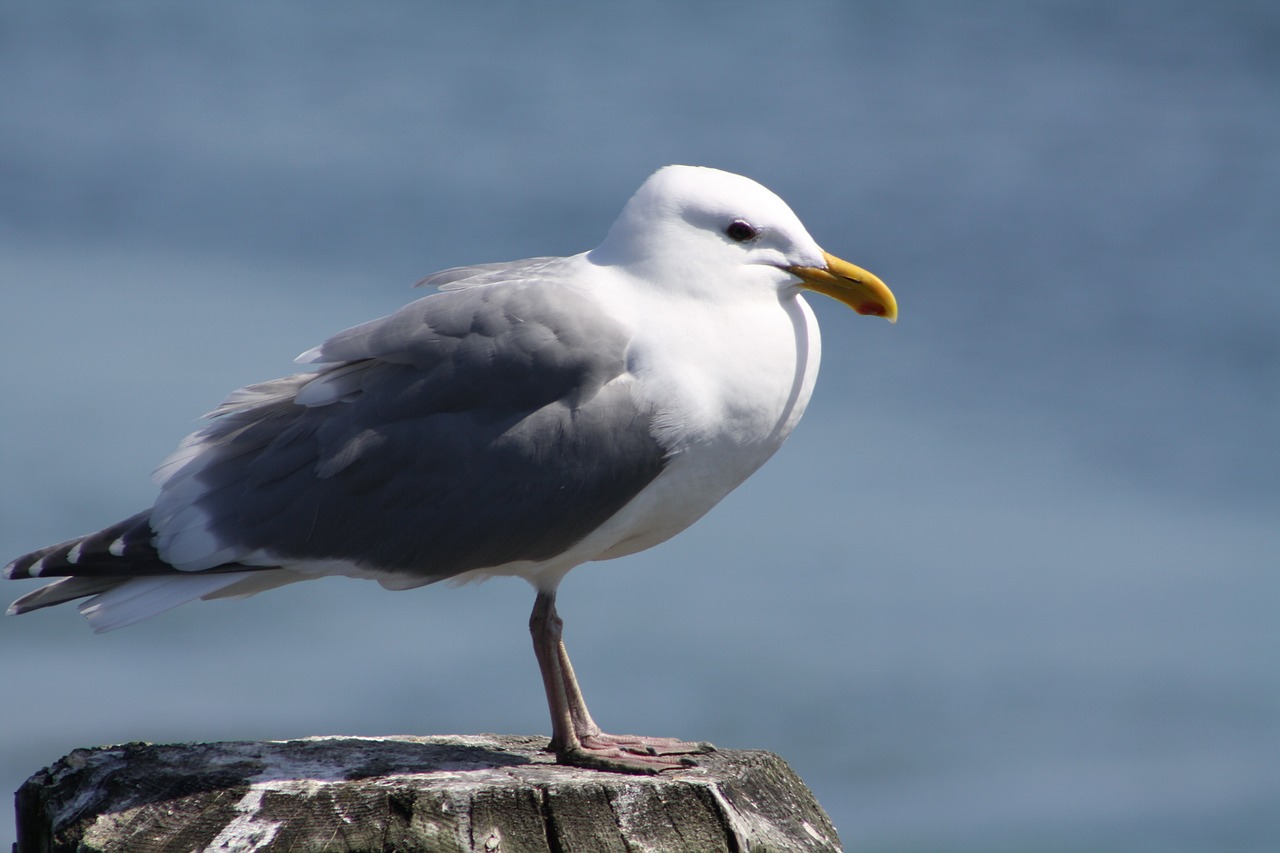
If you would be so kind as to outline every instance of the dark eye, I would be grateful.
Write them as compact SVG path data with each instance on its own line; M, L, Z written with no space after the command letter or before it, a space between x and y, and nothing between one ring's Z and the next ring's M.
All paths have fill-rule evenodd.
M724 233L731 239L740 243L748 242L757 238L760 234L759 230L744 220L735 220L727 226Z

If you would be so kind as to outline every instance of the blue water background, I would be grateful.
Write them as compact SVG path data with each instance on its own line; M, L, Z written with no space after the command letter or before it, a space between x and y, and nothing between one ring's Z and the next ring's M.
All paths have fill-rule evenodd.
M445 266L589 249L645 175L668 162L709 164L754 176L788 200L824 248L878 272L899 294L903 318L896 328L817 301L825 338L824 369L807 419L775 460L686 535L641 556L577 569L561 588L568 641L596 717L612 730L677 735L779 752L807 779L852 850L1260 851L1280 848L1280 5L1264 2L862 2L590 4L1 3L0 19L0 558L104 526L151 503L150 470L231 388L291 371L291 358L336 330L398 308L420 276ZM73 747L134 740L272 739L321 734L544 732L549 728L524 623L533 595L518 581L390 594L369 583L328 579L233 603L193 604L123 631L95 637L69 607L0 621L0 789L8 790ZM12 815L0 807L0 844L12 834Z

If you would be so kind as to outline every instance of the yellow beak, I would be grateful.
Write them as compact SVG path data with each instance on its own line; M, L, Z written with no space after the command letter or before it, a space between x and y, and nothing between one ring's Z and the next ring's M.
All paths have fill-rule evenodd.
M853 264L824 252L825 268L796 266L788 267L788 271L801 279L805 287L836 299L847 305L860 314L886 317L892 324L896 322L898 314L896 299L888 287L875 275Z

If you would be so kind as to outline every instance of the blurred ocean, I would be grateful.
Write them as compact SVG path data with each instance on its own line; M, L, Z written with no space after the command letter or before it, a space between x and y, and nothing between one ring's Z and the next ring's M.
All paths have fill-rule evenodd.
M6 2L0 11L0 559L98 528L150 504L150 471L230 389L292 371L291 358L337 330L398 308L422 275L451 265L581 251L596 244L626 198L653 169L671 162L708 164L753 176L785 197L824 248L879 273L899 295L903 320L894 328L814 298L826 334L824 371L807 418L780 456L686 535L641 556L578 568L561 588L569 644L596 717L611 730L675 735L780 752L811 785L853 851L1273 851L1280 846L1280 6L1270 2L868 2L568 4ZM330 579L231 603L193 604L123 631L95 637L70 607L0 621L0 788L7 790L74 747L114 742L270 738L339 734L548 731L525 622L533 594L518 581L390 594L369 583ZM0 844L12 835L12 814L0 807Z

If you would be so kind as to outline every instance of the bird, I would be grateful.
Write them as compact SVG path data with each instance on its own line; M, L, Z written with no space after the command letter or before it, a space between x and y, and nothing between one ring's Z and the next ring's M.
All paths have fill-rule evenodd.
M812 393L820 360L820 331L804 291L830 296L862 314L897 321L897 299L878 277L821 249L786 202L752 179L708 167L672 165L652 173L629 199L599 245L584 253L450 268L420 281L435 291L386 316L341 331L295 359L303 371L236 390L157 468L155 505L108 527L19 557L2 569L6 579L58 579L17 599L7 612L15 615L74 600L95 632L123 627L193 600L243 596L330 574L372 579L393 590L503 576L523 577L536 591L529 627L551 717L550 750L562 765L650 775L695 765L707 742L605 733L590 716L565 646L555 593L567 572L585 563L623 557L663 543L695 522L774 454L799 422Z

